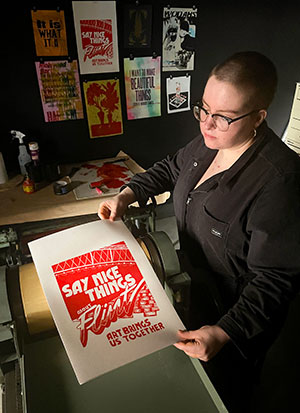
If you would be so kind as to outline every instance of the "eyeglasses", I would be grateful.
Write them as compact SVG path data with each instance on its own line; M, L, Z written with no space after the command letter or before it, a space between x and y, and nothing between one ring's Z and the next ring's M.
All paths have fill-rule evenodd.
M221 115L217 114L211 114L203 107L197 104L191 106L193 106L193 114L197 121L204 122L207 120L208 116L211 116L214 126L220 130L226 132L229 128L230 124L250 115L255 112L257 112L257 110L252 111L248 113L233 119L226 116Z

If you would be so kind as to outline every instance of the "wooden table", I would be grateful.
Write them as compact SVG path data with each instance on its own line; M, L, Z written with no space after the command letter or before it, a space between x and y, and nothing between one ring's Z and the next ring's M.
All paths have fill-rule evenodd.
M14 177L14 182L19 182L19 185L15 186L10 182L5 186L10 188L5 190L4 185L0 185L0 226L28 222L32 222L58 218L71 217L89 214L97 213L100 202L100 198L96 198L77 200L76 199L73 191L63 195L55 195L53 189L52 183L31 194L24 193L21 183L20 177ZM115 158L106 159L103 161L111 161L120 158L129 157L124 162L133 173L143 172L145 170L140 166L131 158L122 151L120 151ZM170 193L165 193L155 198L158 204L164 203L169 197ZM70 171L72 167L77 165L63 166L65 170ZM101 200L106 198L103 194Z

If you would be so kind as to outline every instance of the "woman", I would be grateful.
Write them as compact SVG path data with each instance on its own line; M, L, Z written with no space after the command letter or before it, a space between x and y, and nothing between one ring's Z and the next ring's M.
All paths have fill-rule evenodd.
M214 68L210 74L201 101L194 106L194 114L199 123L201 134L176 153L155 164L144 173L136 175L125 189L114 198L101 204L99 210L100 218L113 220L123 215L128 205L136 200L146 202L149 197L167 191L172 191L181 248L187 255L194 268L201 268L193 274L193 284L197 292L197 277L201 279L201 270L205 271L214 281L222 297L223 310L216 319L206 325L197 324L197 306L202 306L195 293L193 297L193 318L188 331L179 332L180 340L176 347L201 360L217 390L231 413L245 411L245 399L253 382L256 368L277 336L286 316L289 303L299 290L300 268L300 228L299 211L300 189L300 161L297 155L284 144L266 124L267 110L275 94L277 83L276 69L268 58L256 52L241 52L233 55Z

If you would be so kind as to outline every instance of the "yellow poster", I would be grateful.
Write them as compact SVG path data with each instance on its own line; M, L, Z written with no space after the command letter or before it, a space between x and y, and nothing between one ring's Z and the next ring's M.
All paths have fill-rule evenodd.
M65 24L64 11L50 10L32 10L32 19L34 36L37 56L67 56L68 54L67 42Z
M119 87L119 80L112 79L114 80L101 80L85 82L83 84L90 135L90 138L102 137L123 134L123 129L121 107L121 103Z

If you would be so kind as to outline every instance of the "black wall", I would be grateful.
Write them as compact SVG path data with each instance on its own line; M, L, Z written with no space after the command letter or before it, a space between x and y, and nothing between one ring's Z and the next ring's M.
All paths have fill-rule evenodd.
M2 70L2 113L0 127L0 150L3 154L8 172L18 171L18 145L16 140L12 141L9 131L13 129L19 130L26 134L25 142L38 140L43 160L65 163L90 160L113 156L121 149L125 151L144 167L148 167L155 161L174 151L192 139L198 132L198 125L190 111L168 115L166 110L165 79L170 75L182 75L186 72L162 72L161 81L161 117L127 121L123 71L123 58L129 56L130 51L136 56L148 56L155 52L161 56L162 30L162 9L169 4L173 7L191 7L196 4L198 11L197 34L197 46L195 62L195 70L191 72L191 97L193 102L200 98L209 71L218 62L234 52L241 50L255 50L266 54L277 66L279 78L279 87L276 97L269 110L268 121L273 130L281 137L289 118L296 82L300 80L300 61L299 46L300 32L299 15L300 7L286 2L263 1L259 2L209 1L204 2L147 0L141 1L142 4L152 4L153 19L152 47L148 49L130 50L123 47L123 26L122 17L124 4L136 2L117 0L117 7L120 73L80 75L81 83L85 80L108 79L117 76L120 80L124 134L118 136L90 139L86 119L45 123L43 114L35 68L36 57L31 18L31 10L34 5L38 9L54 9L58 6L65 11L69 56L73 59L77 59L77 52L73 19L72 2L68 0L52 1L36 0L35 4L25 0L19 4L11 1L2 15L2 27L7 27L3 32L1 52Z

